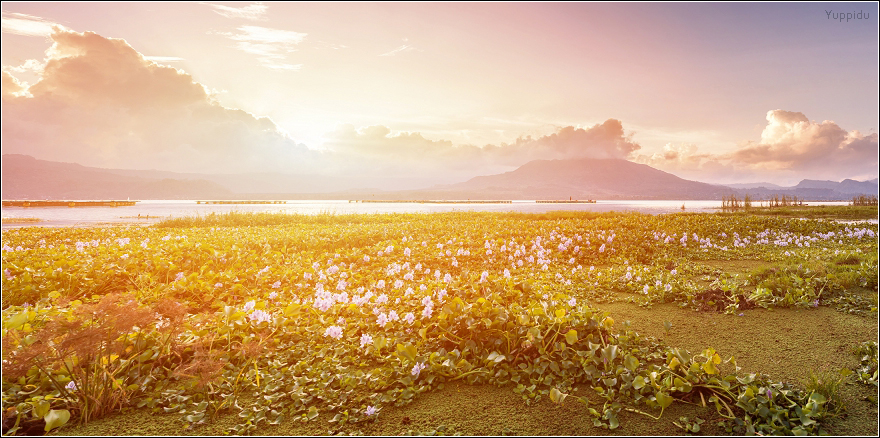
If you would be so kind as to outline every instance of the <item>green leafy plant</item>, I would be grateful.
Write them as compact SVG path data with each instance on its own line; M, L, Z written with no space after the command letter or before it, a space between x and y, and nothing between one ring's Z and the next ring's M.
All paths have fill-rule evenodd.
M60 427L65 420L82 423L132 406L173 415L189 430L227 415L236 419L227 432L244 435L283 421L328 422L336 433L356 432L359 423L376 421L385 407L406 405L424 393L454 382L508 386L526 403L578 401L597 428L621 429L621 410L659 420L673 403L712 404L735 433L819 433L836 406L832 392L802 391L757 375L743 375L732 358L725 361L710 347L695 356L634 332L595 304L624 299L645 306L670 302L702 311L733 311L756 303L766 306L818 307L876 273L876 225L852 229L843 224L752 216L600 214L555 214L315 215L228 214L168 221L152 227L4 231L3 270L3 410L17 418L6 434ZM765 260L773 266L747 280L714 271L702 263L718 260ZM863 249L858 263L834 264L833 251ZM859 372L876 382L876 367ZM575 395L574 388L585 388L591 396ZM693 431L695 422L680 424Z
M821 395L826 401L825 406L825 410L828 416L836 416L842 414L847 409L840 393L841 386L848 376L852 374L851 370L844 368L836 372L829 370L822 370L818 371L810 370L809 374L802 383L807 393L816 393Z
M700 433L701 425L706 421L700 418L695 418L692 420L685 416L681 416L678 421L674 421L673 424L678 427L684 430L688 434L695 434Z

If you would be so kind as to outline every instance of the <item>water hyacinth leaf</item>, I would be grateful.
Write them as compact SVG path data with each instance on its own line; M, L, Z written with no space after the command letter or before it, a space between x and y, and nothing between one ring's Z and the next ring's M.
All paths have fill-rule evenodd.
M708 361L702 365L702 369L708 374L713 375L717 373L717 368L716 370L715 363L711 360Z
M499 363L505 360L506 358L504 355L500 354L498 352L492 351L487 358L488 361L493 361L491 362Z
M558 404L562 404L562 403L568 395L569 394L563 393L556 388L552 388L549 393L549 396L552 402Z
M539 328L535 326L534 326L529 329L527 334L527 338L530 342L534 343L536 340L541 338L541 332Z
M663 392L658 392L654 395L659 406L663 409L671 405L674 400L673 397Z
M616 359L618 351L617 345L609 345L601 350L601 354L603 358L607 363L611 363Z
M407 359L411 361L415 361L417 354L417 349L411 344L407 344L405 345L401 344L397 344L396 347L398 353Z
M573 330L569 330L565 336L566 342L570 345L571 345L575 344L578 340L578 333L576 330L572 329Z
M300 305L295 303L291 303L285 307L284 311L284 315L288 317L295 317L299 316L300 312Z
M45 400L40 400L33 403L33 413L36 418L41 418L45 417L48 413L50 409L51 405L49 401Z
M60 410L51 410L45 415L44 419L46 423L44 430L47 432L64 425L69 421L71 415L69 411L65 409Z
M755 380L756 376L755 374L750 374L745 376L736 378L738 382L744 385L747 385L751 383ZM749 391L752 388L748 388Z
M632 386L637 390L639 390L642 388L646 385L644 378L640 375L633 380Z
M619 421L617 417L616 416L612 416L608 419L609 423L609 429L615 429L620 426L619 425Z
M690 392L693 388L691 384L685 380L677 377L673 380L675 386L680 391L685 393Z
M639 365L639 362L637 358L631 355L627 355L624 361L624 364L626 368L630 371L635 371Z
M606 329L610 329L613 325L615 323L614 319L609 316L604 319L603 318L602 324Z
M3 324L5 329L14 330L18 329L25 324L28 320L28 316L27 311L23 311L7 319Z

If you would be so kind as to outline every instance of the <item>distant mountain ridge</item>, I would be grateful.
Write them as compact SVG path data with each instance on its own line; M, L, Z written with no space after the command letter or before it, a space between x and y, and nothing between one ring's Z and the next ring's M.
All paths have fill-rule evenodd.
M746 195L759 199L782 194L808 200L850 200L856 194L878 195L878 179L863 181L845 180L841 182L812 180L804 180L795 187L782 187L767 183L739 184L736 188L687 180L649 166L620 159L534 160L508 172L475 177L460 183L436 186L429 189L385 191L366 188L353 177L343 178L315 175L251 174L221 175L181 173L151 170L100 169L73 163L63 163L40 160L26 155L8 154L2 156L2 199L368 199L449 199L578 199L696 199L713 200L729 194Z
M746 183L726 184L722 184L725 186L736 189L750 189L757 188L780 189L785 189L786 187L771 183L765 182L760 182L758 183Z
M877 194L880 187L875 180L864 181L862 182L849 179L845 179L840 182L830 181L814 180L804 179L793 188L824 189L830 189L839 192L849 194Z
M723 194L734 192L729 188L684 179L649 166L621 159L575 159L571 160L537 160L529 162L512 171L495 175L479 176L465 182L446 186L446 190L481 192L487 196L502 199L664 199L719 199Z
M39 160L27 155L9 154L2 156L2 199L102 199L106 200L137 199L188 199L205 198L209 199L229 197L231 191L215 183L201 179L152 178L117 174L110 170L87 167L74 163L64 163Z
M845 179L839 182L827 180L818 180L804 179L794 186L788 187L767 183L726 184L727 187L734 188L741 192L760 197L776 194L784 194L790 196L796 196L800 198L848 200L857 195L872 195L877 196L880 192L879 178L875 178L870 180L860 181Z

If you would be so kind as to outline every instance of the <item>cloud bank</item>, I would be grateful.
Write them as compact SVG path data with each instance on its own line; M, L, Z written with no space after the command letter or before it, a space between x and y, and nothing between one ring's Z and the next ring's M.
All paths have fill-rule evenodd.
M815 122L798 112L776 110L768 112L766 126L759 141L746 143L730 154L704 153L694 144L668 144L661 152L648 155L638 154L641 147L618 119L611 119L588 127L563 126L547 136L522 136L513 142L480 146L455 144L445 139L431 139L418 132L396 132L384 125L361 127L342 125L325 135L322 144L311 149L295 141L268 118L220 105L208 90L183 71L153 62L120 39L107 38L90 32L80 33L55 27L45 61L16 67L2 67L2 153L22 153L48 160L72 162L99 167L214 173L271 172L343 176L366 187L400 189L458 182L476 176L508 171L536 159L619 158L642 162L689 179L711 182L742 182L814 179L875 178L878 166L877 134L864 135L856 131L847 131L832 121ZM264 42L272 47L296 45L305 35L243 25L239 40L256 54ZM26 70L39 74L39 80L31 86L14 76Z
M279 163L306 164L311 153L303 146L297 144L267 118L260 118L241 110L222 107L200 84L184 72L148 61L123 40L106 38L91 32L80 33L58 29L51 36L53 42L39 81L26 89L4 68L2 86L3 152L28 154L41 158L105 167L132 168L149 168L182 171L232 172L258 169L281 170Z
M625 134L621 121L610 119L603 123L584 128L570 126L559 129L556 133L535 138L528 136L520 137L514 142L479 147L474 145L456 145L446 140L430 140L418 133L404 132L394 133L390 128L380 125L357 129L352 125L343 125L325 136L324 147L329 150L335 163L342 169L358 168L362 171L373 171L380 174L391 172L427 177L435 183L454 182L475 176L507 171L533 160L542 159L613 158L625 159L641 147Z
M778 109L769 111L766 117L767 123L758 142L747 142L734 152L727 154L699 153L696 146L691 144L683 145L668 144L661 153L650 155L638 155L637 161L686 177L721 182L781 181L785 178L784 184L793 184L803 178L839 180L850 178L863 180L876 177L878 166L878 137L877 133L865 135L857 131L847 131L832 121L812 122L803 113Z
M772 110L767 113L768 124L762 132L761 141L757 144L750 144L732 154L730 158L733 162L768 170L785 170L827 173L844 168L859 173L872 169L876 172L878 165L878 134L864 135L857 131L848 132L832 121L812 122L802 113L780 110Z
M362 180L367 187L401 188L401 183L419 186L456 182L480 175L510 170L534 159L597 158L626 158L640 147L624 131L622 123L614 118L590 127L564 127L552 134L539 137L522 137L509 144L476 146L429 139L416 132L395 132L382 125L359 128L347 124L326 135L319 151L295 142L268 118L261 118L238 109L222 107L205 88L185 72L153 62L123 41L88 32L82 33L57 29L51 36L53 44L47 51L45 63L34 66L41 78L30 87L16 78L14 69L4 68L2 79L3 153L21 153L48 160L74 162L89 166L217 173L264 171L305 174L338 175ZM241 42L296 44L304 35L243 26Z

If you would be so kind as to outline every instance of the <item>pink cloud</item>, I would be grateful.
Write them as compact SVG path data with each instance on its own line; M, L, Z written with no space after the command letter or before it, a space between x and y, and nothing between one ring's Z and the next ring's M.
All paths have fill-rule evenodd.
M876 169L878 165L877 142L877 133L866 136L857 131L848 132L832 121L815 122L809 120L803 113L780 110L768 111L767 118L768 123L762 133L760 142L756 144L751 143L730 155L730 159L734 162L763 169L776 170L809 171L830 174L848 171L862 174L864 170Z
M521 137L511 144L502 144L498 149L498 155L513 158L512 163L519 162L525 158L529 160L536 159L566 159L589 158L601 159L612 158L626 159L642 147L632 140L631 135L625 134L622 124L619 120L609 119L604 122L588 128L581 128L570 126L564 127L555 133L534 139L530 137Z
M325 136L324 147L331 151L333 162L343 167L370 169L380 174L391 171L412 176L430 177L436 182L461 180L476 176L507 171L533 160L541 159L608 158L626 158L640 148L624 131L621 123L614 118L588 128L564 127L552 134L535 138L530 136L522 137L509 144L477 146L473 145L456 145L446 140L431 140L416 132L393 133L389 127L378 125L357 129L351 125L342 125L335 131Z
M662 152L651 155L639 155L636 160L680 176L718 182L775 181L792 184L803 178L841 180L846 178L865 179L877 177L878 163L878 134L863 135L858 131L846 131L833 121L814 122L808 119L803 113L781 110L773 110L767 112L767 123L758 142L748 142L731 154L711 154L698 152L696 145L667 145Z
M2 95L4 98L8 96L12 98L23 92L27 91L26 90L25 86L16 78L4 69L2 72Z
M45 159L74 162L101 167L156 168L168 170L224 172L255 170L278 170L279 165L306 161L307 150L278 129L270 119L257 117L244 111L221 106L204 87L183 71L150 62L123 40L108 38L90 32L80 33L60 30L51 35L54 43L47 53L47 60L40 80L28 88L29 95L25 97L21 84L8 72L3 72L3 152L28 154Z

